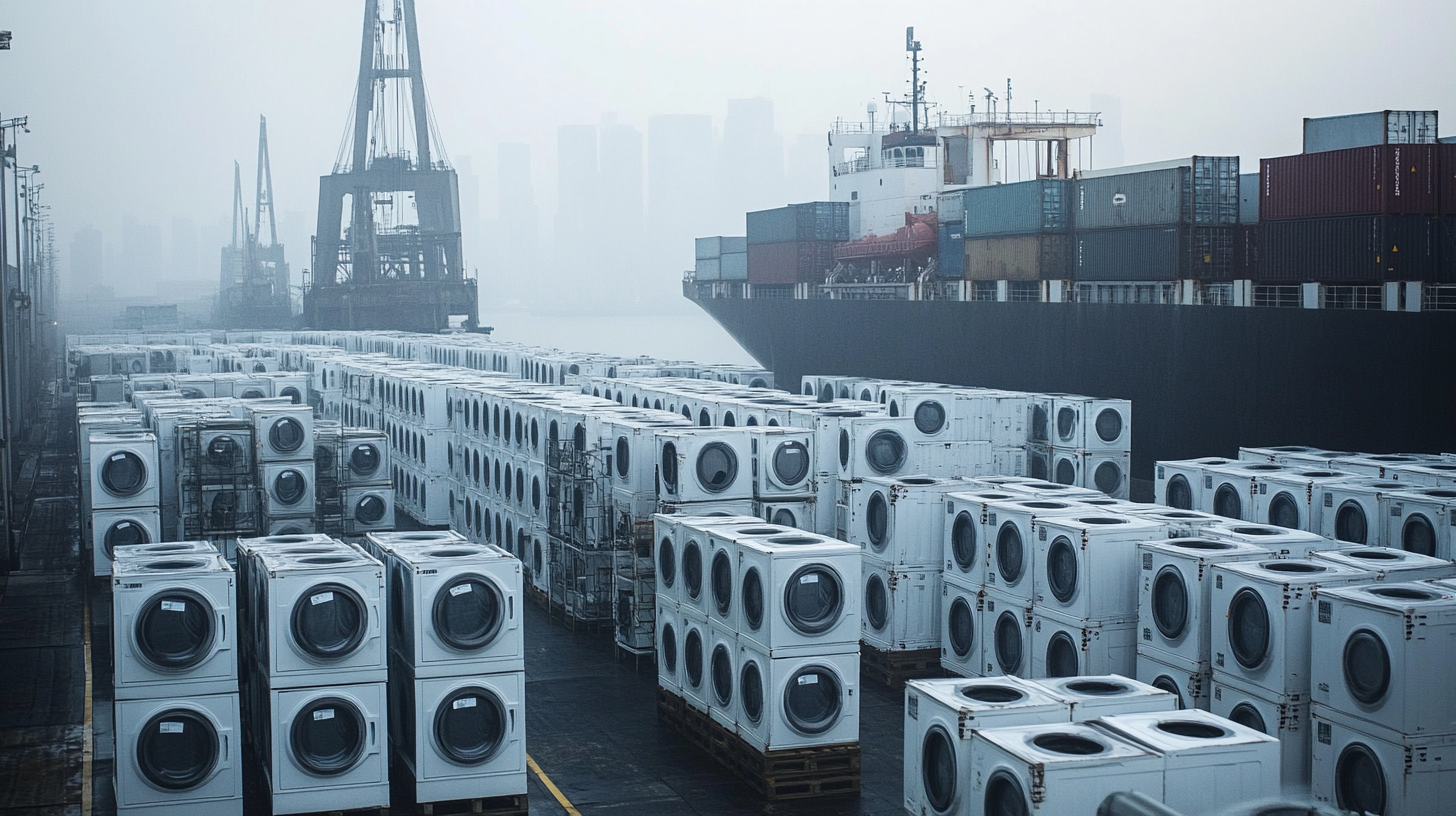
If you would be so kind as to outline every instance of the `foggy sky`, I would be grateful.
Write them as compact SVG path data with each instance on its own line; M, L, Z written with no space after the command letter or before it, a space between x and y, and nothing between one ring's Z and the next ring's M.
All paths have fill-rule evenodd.
M661 113L710 114L720 131L729 99L769 96L786 146L801 134L825 132L835 118L864 119L864 103L908 88L903 27L915 24L932 97L947 112L965 111L964 93L988 86L1001 95L1010 76L1016 108L1085 109L1094 92L1121 98L1123 151L1127 164L1198 154L1239 154L1247 161L1299 151L1301 117L1384 109L1443 109L1447 133L1456 132L1455 2L1120 2L922 3L891 13L884 3L639 0L620 2L417 0L425 80L447 152L471 157L480 183L481 219L496 217L492 181L498 142L528 142L544 242L555 211L557 125L599 123L605 112L646 134L648 116ZM174 217L191 217L205 242L230 215L233 160L242 163L245 202L252 203L258 114L268 117L276 208L302 216L282 234L295 274L306 265L320 176L331 170L344 130L357 70L362 4L359 0L3 0L0 27L14 30L13 51L0 52L0 116L29 115L30 134L20 134L20 162L39 165L62 252L81 225L95 225L119 252L125 219L156 226L170 239ZM206 274L216 277L217 246L203 244L197 252ZM481 248L465 245L467 257L479 262Z

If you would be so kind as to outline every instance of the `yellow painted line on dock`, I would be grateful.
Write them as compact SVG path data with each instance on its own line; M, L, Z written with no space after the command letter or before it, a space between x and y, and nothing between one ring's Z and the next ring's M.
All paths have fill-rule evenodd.
M539 778L542 783L566 812L570 816L581 816L580 811L578 811L540 767L532 757L528 755L527 760L528 768Z
M94 761L93 740L92 678L91 647L90 606L89 599L84 608L83 648L85 677L84 694L84 730L81 813L85 816L90 816L93 810L92 766Z

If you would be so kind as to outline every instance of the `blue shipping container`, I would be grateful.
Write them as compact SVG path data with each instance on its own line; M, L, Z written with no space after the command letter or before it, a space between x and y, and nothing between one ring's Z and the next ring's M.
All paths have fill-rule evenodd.
M957 222L939 224L938 258L937 265L940 276L944 278L961 278L964 273L965 237L962 224Z
M849 241L849 202L809 202L774 209L747 213L747 244L763 244L802 241Z
M1069 181L1057 179L1046 179L1008 184L993 185L965 190L959 193L964 214L967 238L979 238L1066 232L1070 226L1066 204Z
M743 252L725 252L720 259L720 275L722 280L747 280L748 274L746 244Z
M1187 164L1148 171L1101 174L1075 181L1073 226L1078 230L1179 225L1202 226L1229 226L1239 222L1239 157L1194 156Z

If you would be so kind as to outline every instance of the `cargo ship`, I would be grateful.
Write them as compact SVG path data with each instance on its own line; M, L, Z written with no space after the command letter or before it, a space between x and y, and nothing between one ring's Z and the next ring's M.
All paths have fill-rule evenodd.
M1327 448L1435 451L1456 446L1456 231L1456 145L1439 139L1435 111L1386 111L1305 121L1305 153L1262 160L1257 172L1241 173L1238 156L1197 156L1150 165L1091 170L1069 168L1073 141L1093 137L1099 124L1096 112L983 112L926 120L922 84L912 78L909 121L857 123L837 122L828 136L831 199L747 214L747 236L699 239L696 268L684 275L683 290L783 384L811 374L900 378L1033 391L1055 391L1131 399L1139 418L1132 462L1135 485L1151 478L1155 460L1233 454L1239 446L1300 442ZM999 184L996 157L1028 141L1037 160L1035 179Z

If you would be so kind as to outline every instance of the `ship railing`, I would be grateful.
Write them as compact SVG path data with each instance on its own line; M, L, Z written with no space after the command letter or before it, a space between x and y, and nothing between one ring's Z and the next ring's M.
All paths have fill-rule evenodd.
M886 124L882 122L869 123L865 122L852 122L841 120L836 120L831 127L831 134L836 135L847 135L868 134L884 132L889 132Z
M939 164L937 155L933 151L926 154L910 157L904 156L888 158L876 158L865 155L852 160L835 164L833 171L834 177L875 170L904 168L925 169L938 169Z
M1037 111L1033 112L972 113L964 114L938 114L938 127L958 127L1004 125L1071 126L1096 126L1100 114L1095 112L1050 111Z

